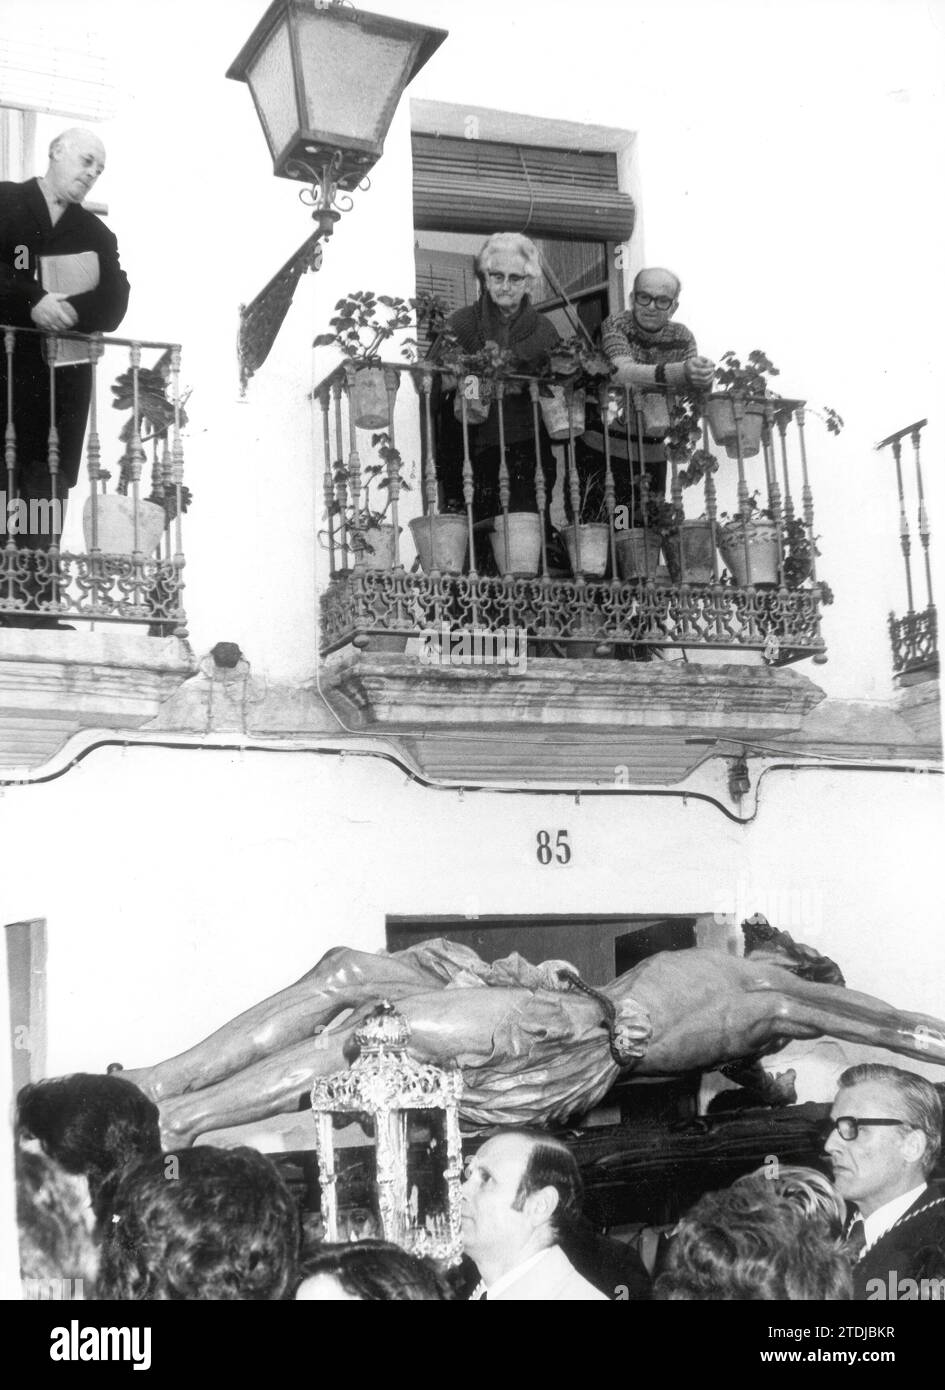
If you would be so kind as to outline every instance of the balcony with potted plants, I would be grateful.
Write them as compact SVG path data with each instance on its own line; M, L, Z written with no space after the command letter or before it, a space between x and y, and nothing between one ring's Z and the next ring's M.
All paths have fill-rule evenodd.
M487 362L450 356L432 361L382 362L377 349L410 323L418 305L372 296L343 302L335 331L315 341L340 345L347 358L314 392L322 416L323 478L330 579L323 606L322 648L327 655L348 645L370 649L396 633L402 644L430 628L525 628L535 659L596 645L596 658L644 659L656 651L757 653L772 665L827 658L820 630L821 606L833 597L818 574L813 502L806 449L804 401L774 397L754 362L745 370L730 354L720 373L724 389L704 399L684 400L657 389L641 393L611 387L609 363L598 353L563 350L540 377L512 372L496 350ZM536 461L531 510L512 509L509 471L500 458L496 516L474 520L470 431L491 409L498 417L501 437L504 402L513 390L531 397ZM399 518L404 466L394 441L395 406L403 389L418 401L422 444L421 515L409 521L417 559L406 551ZM455 408L463 433L463 510L443 512L431 399L456 385ZM668 500L653 495L646 470L617 455L616 443L627 441L629 420L648 434L664 429L671 475ZM575 447L584 430L587 395L597 400L604 425L603 469L596 488L582 475ZM561 452L566 525L547 524L554 501L539 461L539 418ZM724 466L736 490L733 516L718 510L716 478ZM370 373L374 397L364 405L360 381ZM368 503L386 491L383 516ZM387 323L364 321L386 308ZM687 501L701 489L701 509Z
M751 394L741 379L714 394L730 404L734 423L715 427L705 399L614 387L608 360L587 345L566 344L539 375L517 373L494 343L472 360L453 348L420 360L414 338L405 347L406 362L381 349L432 311L429 304L370 296L340 301L331 333L319 336L317 345L341 347L344 359L314 389L329 575L321 599L322 690L347 721L406 729L488 723L513 727L528 720L625 728L759 729L789 733L823 695L805 675L785 669L804 659L826 660L820 610L832 597L819 572L803 401ZM524 393L531 408L535 468L528 507L500 449L495 515L482 517L470 440L477 423L494 411L501 441L507 399ZM444 401L454 411L462 441L461 498L447 507L435 423ZM664 435L669 474L666 498L657 494L630 446L630 435ZM527 673L476 658L480 636L513 632L527 649ZM597 476L590 478L577 446L592 414L603 444ZM405 463L396 441L397 420L406 438L407 412L417 411L420 458ZM417 659L418 646L433 634L449 633L453 654L431 666ZM370 364L383 384L372 409L361 413L356 375ZM541 428L552 438L559 466L554 486L542 464ZM405 524L405 476L416 478L412 500L421 510ZM720 483L735 499L731 519L719 507Z

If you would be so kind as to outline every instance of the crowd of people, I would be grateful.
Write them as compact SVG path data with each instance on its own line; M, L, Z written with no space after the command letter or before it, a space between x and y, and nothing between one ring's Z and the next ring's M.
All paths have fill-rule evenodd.
M314 1238L274 1162L252 1149L203 1146L163 1152L156 1104L124 1076L79 1074L26 1086L17 1100L17 1166L21 1272L26 1297L48 1297L49 1280L68 1286L64 1296L118 1300L552 1301L933 1299L945 1297L945 1195L930 1180L940 1154L943 1106L935 1086L910 1071L874 1063L847 1069L824 1129L824 1154L832 1173L780 1164L773 1158L723 1191L708 1192L671 1228L643 1233L656 1238L630 1243L599 1233L582 1214L583 1182L573 1151L550 1131L504 1128L487 1137L469 1158L462 1190L463 1262L445 1269L376 1238L332 1246Z

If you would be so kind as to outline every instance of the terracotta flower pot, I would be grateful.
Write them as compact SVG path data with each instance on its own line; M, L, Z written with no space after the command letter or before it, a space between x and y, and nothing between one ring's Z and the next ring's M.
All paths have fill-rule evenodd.
M732 396L717 394L710 397L706 404L706 418L715 443L725 447L729 457L738 458L738 440L740 439L743 458L759 454L765 407L764 403L757 400L745 402L743 415L740 422L736 418L734 402Z
M134 547L134 511L133 498L115 493L97 496L97 530L98 550L108 554L132 554ZM139 501L137 514L138 524L138 550L148 558L155 552L164 530L166 517L162 506L146 501ZM88 497L83 508L83 527L86 549L92 550L92 498Z
M541 536L542 522L537 513L511 512L508 516L508 557L506 557L505 534L505 516L500 515L493 518L493 528L489 533L496 563L500 573L526 577L532 577L538 573L541 550Z
M489 418L492 394L492 382L478 377L468 376L459 379L454 401L454 416L458 421L462 422L464 403L467 422L471 426L482 424Z
M599 523L589 523L580 525L580 568L583 575L593 577L602 577L606 571L609 557L609 543L610 529L608 525ZM575 533L576 528L572 525L563 528L561 533L564 538L573 572L577 574L577 545Z
M365 544L358 557L361 568L373 570L391 570L394 566L394 526L386 522L379 527L373 527L360 531Z
M615 541L618 570L622 579L629 580L651 577L655 578L659 562L662 540L659 532L643 528L629 528L617 532Z
M645 432L650 436L664 435L669 431L671 422L667 397L662 392L643 392L641 401Z
M673 583L708 584L714 581L714 550L711 525L708 520L682 520L677 535L666 539L663 547Z
M390 411L384 369L376 367L361 367L356 370L351 387L351 406L356 427L363 429L388 429L390 424Z
M746 522L736 519L718 528L718 548L737 585L741 587L763 583L774 584L778 583L778 533L773 523L766 520L750 520ZM748 548L748 559L746 564L746 536Z
M468 544L468 525L466 516L456 514L416 517L408 523L417 549L423 571L428 574L435 570L440 572L461 573L464 569Z
M570 396L570 404L564 387L555 385L550 388L551 394L547 396L542 395L538 398L546 431L551 439L558 441L582 434L585 429L585 391L576 389Z

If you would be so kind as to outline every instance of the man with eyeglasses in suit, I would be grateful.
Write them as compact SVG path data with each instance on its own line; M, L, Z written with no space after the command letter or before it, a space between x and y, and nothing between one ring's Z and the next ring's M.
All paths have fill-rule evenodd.
M883 1064L866 1064L847 1069L839 1079L839 1090L831 1112L825 1148L833 1169L834 1184L842 1196L858 1208L848 1231L849 1250L857 1259L854 1270L854 1299L912 1299L945 1297L945 1193L928 1184L940 1152L942 1132L942 1103L934 1086L914 1073Z

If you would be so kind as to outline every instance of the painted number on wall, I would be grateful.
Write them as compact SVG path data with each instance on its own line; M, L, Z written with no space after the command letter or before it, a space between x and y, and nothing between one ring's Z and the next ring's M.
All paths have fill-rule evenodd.
M555 832L556 838L552 841L552 832L542 830L537 833L537 848L536 853L539 863L546 866L554 862L564 865L570 863L572 856L567 830L559 830Z

